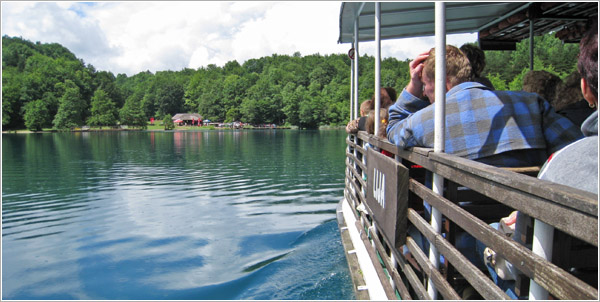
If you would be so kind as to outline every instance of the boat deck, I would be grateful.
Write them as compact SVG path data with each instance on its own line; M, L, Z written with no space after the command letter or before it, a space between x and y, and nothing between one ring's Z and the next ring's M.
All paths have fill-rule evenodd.
M495 284L486 269L476 265L456 247L457 237L467 233L491 248L519 270L514 292L520 297L529 297L530 288L539 287L548 293L548 298L597 300L598 254L598 195L535 178L539 167L526 167L514 169L497 168L447 154L434 153L431 149L419 148L400 150L390 143L363 132L348 136L346 158L346 182L343 199L338 208L338 220L350 269L354 280L358 299L445 299L509 299L506 293ZM525 247L488 225L517 210L532 218L525 232ZM532 242L535 219L554 228L552 257L547 260L532 252L528 244ZM446 179L443 194L435 193L424 184L424 170L441 175ZM423 204L424 200L441 213L442 220L439 231L424 218ZM420 237L426 239L442 257L429 257L419 242ZM393 159L383 155L373 148L383 149L396 155ZM442 259L439 263L430 259Z

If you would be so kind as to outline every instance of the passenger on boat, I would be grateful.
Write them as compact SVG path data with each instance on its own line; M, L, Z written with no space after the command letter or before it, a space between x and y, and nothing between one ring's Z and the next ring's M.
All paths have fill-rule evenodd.
M461 46L460 49L467 57L471 65L472 69L472 81L480 83L488 87L492 90L495 90L494 86L488 78L481 76L481 74L486 65L485 57L485 53L478 47L476 45L467 43Z
M379 130L378 135L380 138L385 139L386 137L386 129L389 116L388 113L388 108L381 108L379 117L380 119L380 126ZM371 110L368 115L367 117L366 126L366 131L370 134L374 134L375 132L375 110Z
M598 195L598 113L597 109L598 103L598 38L598 29L596 24L593 24L590 29L583 37L580 43L580 52L577 66L578 70L581 75L581 90L584 98L594 111L581 125L581 130L586 137L565 147L552 155L544 165L537 178L548 180L592 192Z
M465 55L455 46L446 46L447 67L446 94L446 115L445 152L495 166L506 167L542 165L551 154L583 136L581 132L571 121L555 112L547 101L535 94L521 91L494 91L479 83L471 82L471 66ZM434 49L429 51L421 54L409 64L411 81L401 93L398 100L389 110L390 119L387 129L388 140L403 148L415 147L434 147L434 92L435 60Z
M375 99L375 95L370 99L365 101L361 104L360 111L361 117L357 119L351 121L347 124L346 129L347 134L354 134L360 131L365 131L366 129L365 123L367 119L367 115L370 111L375 109L375 104L373 100ZM397 93L395 89L391 87L382 87L380 93L380 108L384 108L386 109L394 103L394 101L397 97Z
M586 137L568 145L551 155L538 174L538 178L558 183L598 194L598 113L597 109L598 103L598 93L597 89L598 77L598 66L597 55L598 51L597 24L593 23L580 42L580 52L577 67L581 76L580 80L581 86L580 88L584 98L591 108L596 110L582 123L581 130ZM508 293L510 297L516 298L514 291L514 283L518 272L510 262L505 261L493 251L485 247L482 242L476 241L476 251L486 263L489 272L496 284ZM523 213L515 211L510 215L517 219L509 219L514 225L514 233L510 237L519 243L524 244L522 237L527 220L531 218ZM501 229L503 221L491 225L497 229Z
M378 131L378 137L381 139L386 139L387 135L386 134L386 130L389 118L388 108L381 108L379 116L380 120L380 125ZM371 110L368 115L366 125L366 131L370 134L375 134L375 110ZM394 154L382 149L381 153L389 157L394 157Z
M446 46L447 76L445 88L446 94L446 115L445 152L495 166L506 167L539 166L543 164L549 155L583 136L581 132L571 121L552 110L550 104L537 94L520 91L494 91L484 85L471 81L471 67L466 55L454 46ZM435 89L434 85L435 67L435 54L433 49L421 54L409 64L411 81L401 93L397 102L389 108L390 119L387 129L388 140L401 148L418 147L434 147L434 115ZM479 259L478 255L474 253L474 238L466 236L457 247L462 252L470 249L472 254L468 259ZM429 242L419 236L412 236L417 242L422 239L420 245L425 252L429 249ZM431 206L424 201L424 218L429 222L431 211ZM426 176L426 185L430 186L431 178Z
M528 92L536 93L546 100L552 105L554 102L557 92L559 88L563 83L561 79L556 75L544 70L530 70L524 75L523 80L523 85L522 90Z
M580 85L581 79L581 75L576 71L575 71L567 77L559 87L554 100L549 102L555 108L556 112L570 119L576 126L581 127L585 119L591 115L595 110L597 108L591 108L588 103L584 98L582 94Z
M362 130L362 131L366 130L365 124L366 122L366 117L368 113L371 109L373 103L372 99L369 99L362 102L360 108L360 117L349 122L346 127L346 131L348 134L352 134L357 133L357 132Z

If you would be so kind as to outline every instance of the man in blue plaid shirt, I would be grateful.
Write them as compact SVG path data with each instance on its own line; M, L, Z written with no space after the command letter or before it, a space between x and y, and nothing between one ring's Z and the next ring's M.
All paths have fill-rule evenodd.
M447 69L446 92L446 105L445 152L495 166L508 167L542 165L550 154L583 137L581 131L571 121L555 112L548 102L536 94L522 91L494 91L481 84L471 81L471 67L467 57L455 46L446 46ZM396 102L389 110L390 119L387 129L388 140L403 148L416 147L434 147L434 107L435 55L433 49L420 55L409 64L411 80Z

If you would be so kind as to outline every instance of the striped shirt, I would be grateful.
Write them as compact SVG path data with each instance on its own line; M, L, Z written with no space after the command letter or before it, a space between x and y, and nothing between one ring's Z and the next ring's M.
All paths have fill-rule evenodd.
M451 154L497 166L530 166L543 164L549 155L583 136L580 129L566 118L556 113L549 103L537 94L520 91L493 91L479 83L465 82L454 87L447 92L446 101L445 152ZM434 105L412 95L404 89L396 103L389 108L390 121L386 131L389 141L402 148L417 147L434 147Z

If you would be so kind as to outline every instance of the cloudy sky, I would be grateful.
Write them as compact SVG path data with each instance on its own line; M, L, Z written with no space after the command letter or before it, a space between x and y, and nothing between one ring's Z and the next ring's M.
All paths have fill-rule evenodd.
M2 1L2 35L15 36L34 42L49 43L61 43L87 64L91 64L97 69L126 74L130 76L142 71L180 70L184 68L198 69L212 63L222 67L227 61L237 60L241 65L248 59L269 56L274 53L291 55L298 50L303 55L316 54L347 53L351 44L337 44L339 33L339 15L341 2L335 1L266 2L256 1L226 2L192 1L106 2L21 2ZM391 40L382 42L382 56L404 60L434 46L434 39L430 38ZM448 36L448 43L460 46L463 42L473 42L477 37L473 34ZM374 55L374 43L361 43L360 53Z

